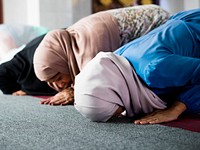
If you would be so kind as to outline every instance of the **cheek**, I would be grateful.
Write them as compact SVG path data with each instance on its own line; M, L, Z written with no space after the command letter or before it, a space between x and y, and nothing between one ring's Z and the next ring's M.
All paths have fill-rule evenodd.
M60 81L55 81L55 84L59 85L64 83L66 82Z
M66 87L67 85L67 88L70 84L70 82L65 80L61 80L53 82L58 86L61 87Z
M70 84L72 82L71 79L66 78L68 79L64 79L61 81L67 84Z

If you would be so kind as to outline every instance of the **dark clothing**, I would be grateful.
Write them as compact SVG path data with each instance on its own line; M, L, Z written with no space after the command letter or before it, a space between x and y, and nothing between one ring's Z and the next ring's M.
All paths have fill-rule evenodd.
M29 95L53 95L57 93L54 89L50 88L46 82L43 82L39 80L36 76L34 72L33 63L33 57L36 49L44 37L46 35L42 35L29 42L24 49L16 54L11 60L0 65L0 88L4 94L11 94L16 91L21 90L25 92Z

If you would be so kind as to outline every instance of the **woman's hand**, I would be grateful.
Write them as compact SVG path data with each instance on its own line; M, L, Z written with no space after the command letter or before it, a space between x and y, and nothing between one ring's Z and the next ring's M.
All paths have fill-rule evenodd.
M152 113L149 114L145 116L140 119L134 121L135 124L156 124L160 123L169 122L175 120L187 109L185 104L179 101L176 101L171 107L161 110L157 110Z
M43 99L39 102L42 104L57 105L69 105L74 103L74 89L72 87L68 87L70 88L65 89L58 93L54 96L46 99Z
M23 91L21 90L20 90L19 91L13 92L12 95L15 96L23 96L27 94Z

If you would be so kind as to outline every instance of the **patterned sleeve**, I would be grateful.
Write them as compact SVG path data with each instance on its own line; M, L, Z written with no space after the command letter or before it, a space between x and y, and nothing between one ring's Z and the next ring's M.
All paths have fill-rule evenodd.
M163 24L167 21L170 16L170 14L159 6L155 5L142 5L138 6L128 7L124 8L111 10L109 11L115 19L116 19L119 26L120 33L121 39L121 46L143 35L144 35L155 28Z

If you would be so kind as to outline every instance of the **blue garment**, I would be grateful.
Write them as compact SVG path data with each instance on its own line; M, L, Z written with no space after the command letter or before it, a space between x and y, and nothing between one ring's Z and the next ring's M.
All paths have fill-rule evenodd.
M197 92L200 91L200 24L200 9L193 9L195 10L184 11L176 14L170 17L168 21L164 24L145 35L127 44L115 51L115 54L123 56L127 59L134 68L136 72L147 85L157 94L171 94L175 89L176 93L176 98L186 104L190 111L195 112L200 112L200 94Z

